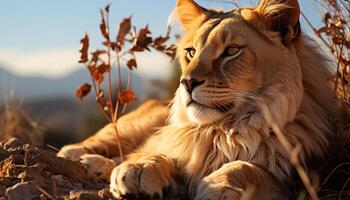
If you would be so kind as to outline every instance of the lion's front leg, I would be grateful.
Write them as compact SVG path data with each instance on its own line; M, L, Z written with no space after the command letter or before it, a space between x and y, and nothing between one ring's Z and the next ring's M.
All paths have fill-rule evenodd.
M199 185L197 189L197 194L194 200L224 200L226 199L235 200L245 199L254 200L288 199L281 193L280 186L274 178L270 174L266 172L262 169L252 164L245 162L240 161L236 161L224 165L219 169L203 179Z
M141 155L139 158L135 159L135 155L132 155L134 158L128 160L123 163L117 167L112 171L110 183L110 190L115 197L119 199L163 199L163 194L164 188L173 191L177 190L178 186L176 185L175 176L175 165L174 161L170 159L163 155ZM137 158L140 155L136 155Z
M118 133L121 143L123 153L127 154L133 151L149 137L155 133L157 129L165 124L169 114L168 102L164 101L159 101L151 100L146 102L133 111L123 116L118 120L117 127ZM119 155L116 133L116 127L112 124L108 124L100 130L94 135L79 143L65 146L58 152L58 156L68 158L72 160L79 160L83 154L98 154L108 158L118 157Z

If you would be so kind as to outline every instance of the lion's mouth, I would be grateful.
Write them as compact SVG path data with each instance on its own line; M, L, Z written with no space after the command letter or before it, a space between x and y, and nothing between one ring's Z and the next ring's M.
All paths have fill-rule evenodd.
M198 101L192 100L187 104L187 107L194 106L206 107L210 108L210 107L203 104L196 102Z
M187 107L193 106L201 108L207 108L212 109L219 110L219 111L224 113L229 111L234 107L234 103L225 104L221 105L218 105L214 107L205 105L198 102L194 100L191 100L187 105Z

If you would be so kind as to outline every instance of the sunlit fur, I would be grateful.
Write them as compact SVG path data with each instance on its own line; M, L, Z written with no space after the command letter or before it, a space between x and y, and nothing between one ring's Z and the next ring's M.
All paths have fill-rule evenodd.
M188 95L183 86L179 87L172 104L170 123L161 129L160 134L150 139L140 151L161 153L176 160L179 166L184 169L189 182L194 188L202 178L217 170L225 163L241 160L263 166L278 179L282 181L291 176L291 165L288 160L288 153L282 147L262 115L260 109L262 103L267 105L275 121L282 129L289 142L294 145L301 144L302 150L300 157L303 165L313 156L322 157L328 145L328 137L334 132L330 120L335 118L335 108L334 95L326 83L331 75L328 67L330 63L319 51L319 46L309 38L303 34L294 40L291 45L286 46L282 43L279 33L260 29L260 25L245 19L238 13L251 11L238 10L230 13L221 13L212 11L202 19L199 26L193 26L193 30L188 30L179 47L179 57L182 67L183 77L190 75L205 80L205 84L195 89L192 98L202 104L212 107L222 104L234 103L233 109L227 112L222 112L218 109L206 108L201 107L193 108L186 107ZM234 44L244 47L242 55L224 64L215 61L228 44ZM193 45L197 50L196 55L190 62L186 61L184 49Z
M310 161L315 158L321 159L329 145L329 140L334 132L332 120L336 118L334 96L326 81L332 76L329 68L331 64L319 50L320 46L304 34L288 33L282 38L279 32L272 30L273 24L268 24L270 20L292 20L287 23L294 23L299 10L284 18L274 13L282 13L291 6L283 3L292 1L263 0L257 8L242 8L226 13L217 11L207 10L201 14L201 9L190 0L178 0L178 10L186 14L185 9L195 9L197 16L185 15L185 27L186 33L179 45L178 54L182 70L182 78L195 78L206 82L196 88L190 96L181 83L173 100L168 121L157 133L149 137L134 153L130 154L126 163L138 163L153 155L162 155L175 164L177 172L174 167L168 168L164 166L162 170L168 172L166 177L157 177L162 179L169 179L170 174L180 174L186 181L190 195L202 199L214 194L217 188L212 186L213 182L222 180L221 187L247 189L249 185L253 185L256 193L251 199L280 199L284 194L281 189L287 190L288 186L281 184L292 180L292 167L289 161L289 152L286 152L266 121L260 109L264 104L268 107L273 119L282 130L291 145L301 144L302 149L299 156L302 164L307 168ZM243 52L235 58L224 62L219 57L228 45L242 46ZM127 171L128 165L122 165L112 172L111 189L116 188L116 178L121 169ZM186 59L186 50L189 46L196 49L196 54L191 60ZM133 139L133 132L124 135L128 141ZM198 103L187 105L192 99ZM228 192L230 199L237 199ZM161 119L166 119L161 115Z

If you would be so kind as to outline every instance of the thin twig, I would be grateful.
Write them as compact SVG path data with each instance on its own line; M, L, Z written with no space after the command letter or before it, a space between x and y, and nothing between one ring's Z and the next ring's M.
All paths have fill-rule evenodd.
M52 200L56 200L56 198L55 198L46 191L41 187L39 185L35 184L38 190L41 192L50 199Z
M46 146L57 152L61 151L57 148L49 144L46 144Z
M108 44L107 49L107 54L108 60L107 60L109 68L110 68L108 72L108 89L109 103L109 107L111 115L111 119L115 119L114 116L114 107L112 97L112 87L111 70L111 48ZM110 26L109 25L109 14L107 14L106 17L106 24L108 32L109 35ZM108 38L108 42L110 42L109 40Z
M316 33L320 39L324 44L325 45L329 48L331 48L331 47L327 41L319 34L317 34L317 30L313 25L312 23L308 18L302 11L301 13L302 17L303 17L309 26L313 29L314 33Z
M267 122L269 122L270 126L276 135L286 152L290 152L289 157L290 161L297 171L302 181L312 200L319 200L316 190L311 183L310 179L306 171L302 166L298 157L298 155L301 150L301 145L299 144L294 148L284 135L279 127L273 118L267 105L263 103L262 105L261 103L261 108L263 112L263 114Z
M341 198L344 191L346 187L350 181L350 178L348 178L342 188L339 194L338 200L339 200L343 199Z

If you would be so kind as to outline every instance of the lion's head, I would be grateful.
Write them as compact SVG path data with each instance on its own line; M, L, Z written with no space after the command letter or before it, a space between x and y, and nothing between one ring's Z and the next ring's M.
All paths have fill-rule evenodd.
M176 10L180 22L185 30L185 34L179 46L178 55L181 65L182 72L181 81L175 100L175 117L197 125L209 124L218 121L229 116L244 117L257 110L259 102L263 101L270 105L271 112L281 126L294 119L302 101L304 89L303 85L304 71L300 58L298 43L300 36L300 29L299 20L300 10L297 0L262 0L257 7L241 8L226 12L222 12L203 8L191 0L178 0Z

